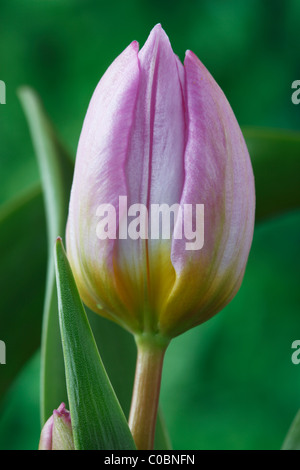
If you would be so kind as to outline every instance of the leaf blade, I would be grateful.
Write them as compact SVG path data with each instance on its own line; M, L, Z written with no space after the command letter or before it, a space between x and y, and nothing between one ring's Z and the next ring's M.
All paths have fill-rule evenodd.
M55 259L59 305L59 317L65 362L67 385L74 437L75 447L82 450L101 450L105 449L134 450L135 446L126 420L106 373L99 354L96 343L85 312L66 256L63 248L61 239L58 239L56 244Z
M73 164L57 137L52 125L45 112L38 96L30 87L22 87L19 91L19 97L27 119L39 167L42 183L47 224L48 252L48 261L46 281L46 292L43 313L41 368L41 420L42 426L61 401L67 401L61 342L59 330L57 300L52 249L53 244L58 234L64 233L67 215L69 195L71 187L73 172Z

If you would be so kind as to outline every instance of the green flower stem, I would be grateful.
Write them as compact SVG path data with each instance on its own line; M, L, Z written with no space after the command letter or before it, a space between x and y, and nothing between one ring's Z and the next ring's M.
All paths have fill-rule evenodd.
M133 393L129 420L129 424L137 449L142 450L149 450L153 449L158 407L163 363L164 355L169 341L157 336L141 335L136 338L138 353Z

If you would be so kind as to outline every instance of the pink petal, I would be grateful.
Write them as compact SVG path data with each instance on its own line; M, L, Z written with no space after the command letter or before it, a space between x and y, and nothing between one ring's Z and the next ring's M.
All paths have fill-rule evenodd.
M140 84L133 127L128 160L126 166L126 172L128 187L129 205L136 202L148 205L154 203L172 203L179 202L183 184L183 164L185 121L183 97L179 76L177 59L172 50L170 41L160 25L156 25L152 30L144 46L138 54L140 67Z
M185 118L183 91L181 80L183 73L183 66L173 52L169 39L161 27L157 25L152 30L144 46L139 53L140 77L140 85L139 89L126 169L128 196L128 205L136 203L144 204L148 209L152 203L160 204L164 203L171 205L180 201L184 179ZM151 292L150 284L156 281L156 288L160 289L158 280L165 270L162 251L170 253L171 240L152 240L147 241L141 240L119 240L118 245L118 262L131 278L133 286L139 286L139 296L143 299L145 291L151 302L159 301L160 291ZM167 269L174 271L168 253Z
M181 331L204 321L224 307L238 290L243 276L253 235L255 201L254 182L250 159L241 131L230 106L222 91L201 62L192 52L188 51L184 62L187 106L188 114L188 137L185 155L185 181L181 200L181 204L204 204L204 245L201 250L189 252L185 248L185 240L173 240L172 249L172 262L176 271L177 280L169 300L167 308L161 320L161 329L177 334L175 326L182 312L186 312L181 327Z
M112 64L101 79L95 91L89 106L83 127L78 148L75 171L70 203L67 233L67 244L68 254L82 298L94 310L101 308L100 303L107 310L112 312L120 308L115 296L104 283L106 275L110 282L113 267L113 260L114 240L99 240L96 235L96 227L99 219L96 215L97 207L102 204L111 204L117 209L119 195L126 195L127 191L124 170L125 162L128 156L130 138L137 94L139 85L138 44L134 41ZM80 276L75 275L80 272Z
M53 419L53 414L47 421L44 426L41 433L39 445L39 450L52 450L52 440L53 424L54 420Z

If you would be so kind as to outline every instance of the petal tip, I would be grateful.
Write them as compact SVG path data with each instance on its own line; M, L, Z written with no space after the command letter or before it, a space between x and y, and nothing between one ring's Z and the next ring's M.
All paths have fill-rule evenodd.
M190 50L186 50L185 54L185 58L184 62L188 61L192 61L196 62L194 61L200 62L199 58L198 58L194 52Z
M139 50L139 45L138 41L134 40L134 42L133 40L129 46L130 47L136 52L140 51Z
M160 23L159 23L154 26L150 32L148 37L143 47L139 53L139 57L145 56L149 53L151 55L155 54L157 50L162 49L160 50L165 50L169 53L171 52L173 53L170 41L168 36L162 27Z
M153 27L151 32L157 32L164 31L161 24L162 23L158 23Z
M160 41L166 39L169 43L169 39L161 24L159 23L155 25L150 32L148 37L147 42L151 39L155 40L156 41Z

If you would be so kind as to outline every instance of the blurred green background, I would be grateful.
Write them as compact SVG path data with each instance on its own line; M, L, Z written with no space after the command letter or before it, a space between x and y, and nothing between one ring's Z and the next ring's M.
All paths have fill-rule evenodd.
M174 50L183 61L185 49L192 49L207 67L226 94L241 126L267 127L299 130L300 108L291 103L291 83L300 77L300 2L296 0L159 0L116 0L112 2L87 0L0 0L0 79L7 83L7 105L0 105L0 205L4 204L38 182L39 174L26 122L15 91L25 83L37 90L64 143L74 156L85 113L92 93L102 74L118 54L135 38L142 46L154 24L160 22L169 36ZM257 224L245 278L240 292L225 310L207 323L174 340L167 353L163 377L161 401L174 449L275 449L280 447L291 422L300 406L300 367L291 363L291 343L300 337L300 266L300 213L295 211ZM39 436L39 353L35 353L28 364L24 367L0 404L0 449L37 448ZM30 292L15 292L15 296L23 295L24 304L37 294L34 289ZM10 356L14 355L7 342L7 365L0 365L0 384L3 367L10 368ZM14 240L17 250L22 238L22 224ZM20 258L20 268L30 276L32 266L24 266ZM29 320L27 330L23 332L30 344L31 325ZM0 325L0 339L6 341L6 333ZM39 235L32 226L32 234L37 240ZM8 315L13 316L15 312L12 304ZM271 167L267 178L273 178Z

